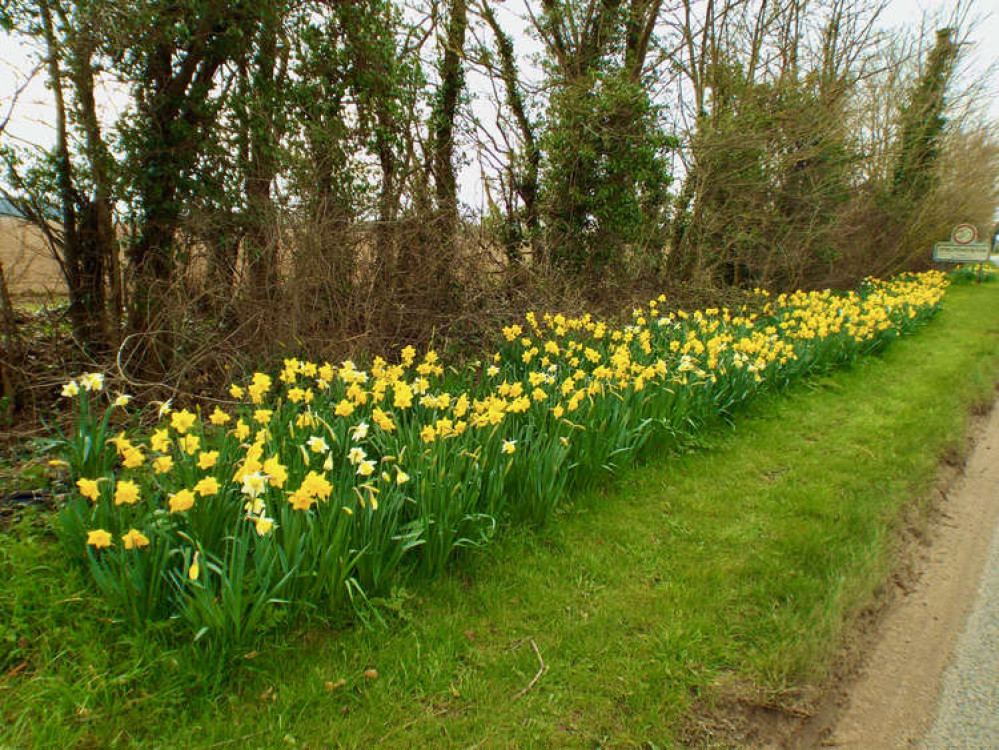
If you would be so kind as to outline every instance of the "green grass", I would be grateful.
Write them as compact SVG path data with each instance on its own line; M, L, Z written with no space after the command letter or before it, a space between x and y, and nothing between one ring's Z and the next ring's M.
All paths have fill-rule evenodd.
M645 465L586 493L541 533L509 532L498 544L466 555L445 579L417 586L377 605L387 627L319 626L265 646L220 690L190 653L128 636L112 622L79 573L63 564L43 518L27 518L0 540L0 672L0 723L0 747L80 746L213 747L441 746L672 746L687 725L691 705L733 688L776 702L800 688L821 681L851 619L870 602L892 567L893 533L908 506L929 488L942 455L961 449L969 410L990 401L999 367L999 290L971 285L949 290L944 310L932 324L853 368L760 401L738 416L735 427L715 426L695 449L669 456L650 454ZM547 668L531 690L519 696L539 668L532 638Z

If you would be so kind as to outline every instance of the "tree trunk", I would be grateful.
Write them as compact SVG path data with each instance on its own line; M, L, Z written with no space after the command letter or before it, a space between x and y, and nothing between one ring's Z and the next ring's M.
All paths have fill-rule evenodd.
M190 22L194 31L188 46L179 57L172 37L158 41L147 53L143 78L148 86L147 94L140 104L141 141L137 152L140 217L137 236L128 250L134 285L129 313L130 333L141 334L140 367L147 377L157 377L166 373L173 364L175 319L176 311L167 310L167 294L174 281L174 240L180 224L180 193L184 178L197 163L201 150L205 127L209 124L211 115L208 105L215 75L224 62L234 53L227 45L226 32L237 20L238 9L220 3Z
M0 325L0 330L7 343L0 351L0 423L11 423L14 412L22 405L21 401L24 390L24 379L21 369L25 365L24 348L7 285L2 262L0 262Z
M271 191L279 166L277 151L282 134L278 127L280 87L283 74L278 69L278 36L280 19L273 8L265 11L258 38L258 43L251 84L244 93L250 102L247 126L249 136L249 158L244 181L244 187L247 203L245 246L249 264L250 297L259 301L272 300L278 289L278 237L274 221L276 213Z
M47 0L40 0L39 7L48 54L47 64L50 83L55 101L55 167L60 200L63 231L63 264L70 304L69 313L75 336L85 348L89 348L90 328L88 318L88 299L83 287L79 237L77 229L76 192L73 183L72 163L68 149L67 120L62 75L60 68L60 52L50 9Z
M74 34L71 72L76 91L77 113L85 134L85 150L94 187L94 198L84 200L79 232L80 284L87 301L89 341L97 348L110 344L106 294L108 271L116 265L114 261L118 248L112 217L111 178L109 172L111 158L101 135L94 95L94 73L91 61L93 45L88 28L79 30Z
M439 216L439 236L440 248L437 265L443 275L450 267L448 260L452 253L458 217L454 155L454 141L455 121L458 103L464 84L464 72L462 62L465 34L467 26L467 8L465 0L452 0L440 71L441 81L432 117L433 127L433 168Z
M534 127L528 118L526 105L520 86L512 41L500 26L490 5L485 0L482 7L482 15L494 34L500 59L500 74L503 81L507 103L514 115L522 139L525 168L518 173L511 165L511 172L514 176L514 188L523 205L523 223L527 240L534 244L534 257L539 262L544 262L543 249L539 241L540 225L538 209L539 177L541 158ZM507 247L508 258L514 262L519 261L519 248ZM516 220L512 215L507 218L511 223Z

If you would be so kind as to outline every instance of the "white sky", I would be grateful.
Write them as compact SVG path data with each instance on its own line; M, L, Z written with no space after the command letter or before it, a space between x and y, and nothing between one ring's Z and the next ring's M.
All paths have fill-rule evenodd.
M18 98L3 137L31 144L50 145L54 139L51 94L45 86L45 70L40 68L29 81L27 75L39 65L37 52L15 39L0 35L0 123L6 118L17 90L27 81L27 86ZM966 78L985 78L986 84L982 96L991 118L999 123L999 11L987 12L986 0L973 0L972 16L979 19L971 38L972 47L963 72ZM889 0L882 18L882 25L887 28L918 26L921 18L928 14L933 27L942 25L955 3L941 0ZM507 0L495 6L501 23L515 38L515 48L522 59L521 68L529 68L527 56L537 48L532 41L515 32L524 27L522 2ZM460 180L462 201L474 207L482 206L484 202L478 163L472 163L462 169ZM105 90L97 93L106 123L114 121L120 109L127 105L128 97L124 91ZM472 75L469 86L481 97L486 96L486 86L481 78L477 82ZM491 119L488 107L481 104L475 106L481 117Z

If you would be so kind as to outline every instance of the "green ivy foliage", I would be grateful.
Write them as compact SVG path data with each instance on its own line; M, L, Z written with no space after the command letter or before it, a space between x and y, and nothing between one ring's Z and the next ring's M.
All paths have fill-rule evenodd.
M553 93L541 142L546 161L542 181L542 195L547 231L547 244L551 262L571 272L596 274L606 271L622 271L628 266L628 252L660 246L664 243L667 196L673 178L667 158L677 141L664 130L657 107L652 104L647 89L620 70L601 70L561 84Z

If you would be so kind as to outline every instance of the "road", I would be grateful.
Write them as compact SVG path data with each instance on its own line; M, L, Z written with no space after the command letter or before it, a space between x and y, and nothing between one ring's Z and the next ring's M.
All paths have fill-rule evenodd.
M951 750L955 748L999 748L999 623L999 531L994 531L991 546L979 584L974 605L953 652L951 661L944 673L940 698L933 724L919 746L927 750ZM999 485L992 491L999 494Z

